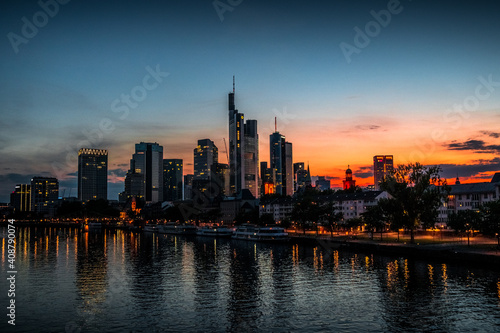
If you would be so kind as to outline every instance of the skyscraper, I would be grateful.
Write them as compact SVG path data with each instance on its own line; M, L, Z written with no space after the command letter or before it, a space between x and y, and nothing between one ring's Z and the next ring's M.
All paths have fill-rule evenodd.
M27 184L17 184L14 191L11 194L10 202L12 207L14 207L15 212L25 212L31 210L31 185Z
M258 165L259 161L258 150L257 120L249 120L245 123L243 113L239 113L235 106L235 84L233 75L233 91L228 94L229 124L229 155L230 177L230 188L233 195L240 193L242 189L249 189L253 195L258 195Z
M393 165L393 155L377 155L373 157L374 169L374 186L376 190L380 190L380 183L384 180L385 176L392 172L394 170Z
M130 162L130 169L127 174L125 181L125 191L127 197L135 196L139 197L143 197L146 202L158 202L163 200L163 147L156 143L148 143L142 142L135 145L135 151Z
M260 163L261 185L261 196L263 195L270 194L274 194L275 192L274 182L275 176L274 171L275 170L267 166L269 165L265 161Z
M292 148L292 144L285 141L285 136L276 131L270 135L270 166L274 171L274 177L275 193L285 195L293 195L294 191L294 180Z
M104 149L97 149L81 148L78 153L78 196L79 200L84 201L102 199L107 200L107 188L108 152Z
M164 182L163 187L164 201L169 201L182 200L183 196L183 159L163 159L163 178Z
M31 179L31 210L37 213L53 215L58 200L59 186L58 180L56 178L46 177L35 177Z
M244 114L238 112L235 108L235 88L234 75L233 77L233 91L228 96L229 122L229 154L230 176L230 186L232 194L236 194L242 190L245 183L244 178L245 177L243 156L244 152Z
M247 120L244 126L244 156L245 188L251 192L253 196L257 198L259 195L258 181L259 175L259 159L258 154L259 143L257 129L257 120Z
M194 150L194 171L193 188L202 193L204 193L209 197L216 196L221 192L220 188L211 183L216 180L214 166L218 165L218 149L212 140L208 139L204 139L202 140L198 140L198 145Z

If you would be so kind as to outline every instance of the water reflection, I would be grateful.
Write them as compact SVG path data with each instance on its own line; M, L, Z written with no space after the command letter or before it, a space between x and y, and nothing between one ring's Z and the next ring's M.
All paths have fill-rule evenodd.
M24 307L18 319L25 324L20 331L63 331L68 323L75 323L74 328L85 332L160 331L219 331L223 332L292 331L310 332L331 331L439 332L476 331L495 332L500 326L500 280L498 271L464 265L402 257L390 257L294 244L274 245L224 239L198 238L118 231L84 232L74 229L40 228L19 228L16 243L18 269L22 272L18 281L19 295L18 300ZM2 230L2 269L6 264L6 231ZM5 281L0 281L0 288L6 289ZM48 308L55 313L46 314Z

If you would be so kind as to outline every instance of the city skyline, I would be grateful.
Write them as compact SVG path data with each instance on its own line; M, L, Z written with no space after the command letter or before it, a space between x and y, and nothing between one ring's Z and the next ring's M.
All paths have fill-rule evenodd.
M293 162L309 163L312 176L329 176L333 187L340 188L348 164L358 186L373 184L372 157L378 154L394 155L395 164L418 161L427 165L442 164L444 177L450 180L459 176L461 181L488 181L493 173L500 170L499 141L500 70L497 66L500 47L495 40L500 27L490 1L481 6L443 1L429 9L427 4L405 1L392 8L387 1L346 4L293 4L282 2L242 2L221 14L210 2L198 5L130 2L118 8L111 4L69 2L58 6L58 11L29 35L23 25L44 10L35 0L21 3L2 3L0 32L4 37L0 50L3 56L0 99L2 133L0 137L3 158L0 162L0 202L7 202L16 184L27 184L34 176L57 177L62 191L77 193L77 154L80 147L109 150L108 198L115 200L122 191L129 160L136 142L157 142L164 147L163 159L184 159L184 175L193 173L192 151L198 139L209 138L219 147L221 163L227 163L223 139L228 141L227 120L227 95L231 90L231 77L236 76L238 111L259 123L259 161L268 161L269 135L274 131L274 118L278 117L278 129L293 145ZM13 44L13 34L25 38L26 42ZM393 10L390 19L378 15ZM92 145L78 145L88 140Z

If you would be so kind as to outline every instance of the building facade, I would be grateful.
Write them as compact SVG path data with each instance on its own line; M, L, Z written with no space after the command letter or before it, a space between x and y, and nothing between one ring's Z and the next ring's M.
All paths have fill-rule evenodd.
M292 144L285 141L285 136L276 131L270 135L270 168L273 169L275 193L283 195L293 195L294 191L294 176L293 163Z
M147 202L156 202L163 201L163 147L156 143L150 143L142 142L135 145L135 151L130 162L130 167L125 180L125 196L129 198L133 196L136 197L141 197Z
M14 190L11 194L10 199L10 203L13 208L15 212L24 212L31 211L31 185L27 184L17 184Z
M31 179L31 211L42 214L47 215L54 215L58 203L59 187L59 183L56 178L48 177L35 177Z
M198 140L198 144L194 151L194 168L193 191L195 191L199 194L202 193L206 196L211 198L217 196L218 187L213 184L216 180L214 167L218 164L218 149L212 140L208 139L201 140Z
M380 190L380 183L384 180L385 176L389 174L394 170L393 159L393 155L375 155L373 158L374 185L376 190Z
M99 149L81 148L78 153L78 200L85 202L91 200L95 200L102 199L107 200L107 184L108 162L108 151L104 149Z
M255 198L259 197L258 178L259 180L259 143L257 129L257 120L247 120L244 126L244 170L245 175L244 179L245 183L245 187L244 188L249 190Z
M183 199L183 159L163 159L163 201L174 201Z
M249 189L253 195L258 195L259 157L259 147L257 127L257 120L248 120L245 124L244 114L239 112L235 106L235 85L233 76L233 91L228 94L229 128L229 154L230 186L231 195L235 195L239 193L244 189Z

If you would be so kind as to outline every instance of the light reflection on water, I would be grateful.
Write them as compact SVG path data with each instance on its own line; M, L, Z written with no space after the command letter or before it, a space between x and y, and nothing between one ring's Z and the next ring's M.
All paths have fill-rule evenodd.
M75 229L45 228L18 228L17 233L16 332L85 332L218 331L222 332L283 331L317 332L328 331L399 332L403 331L450 332L465 332L470 331L495 332L500 330L500 271L463 265L335 250L294 244L274 245L223 239L186 237L113 231L85 233ZM7 271L6 229L3 228L1 269ZM3 278L0 283L3 305L8 301L4 292L9 288ZM3 321L0 331L14 331Z

